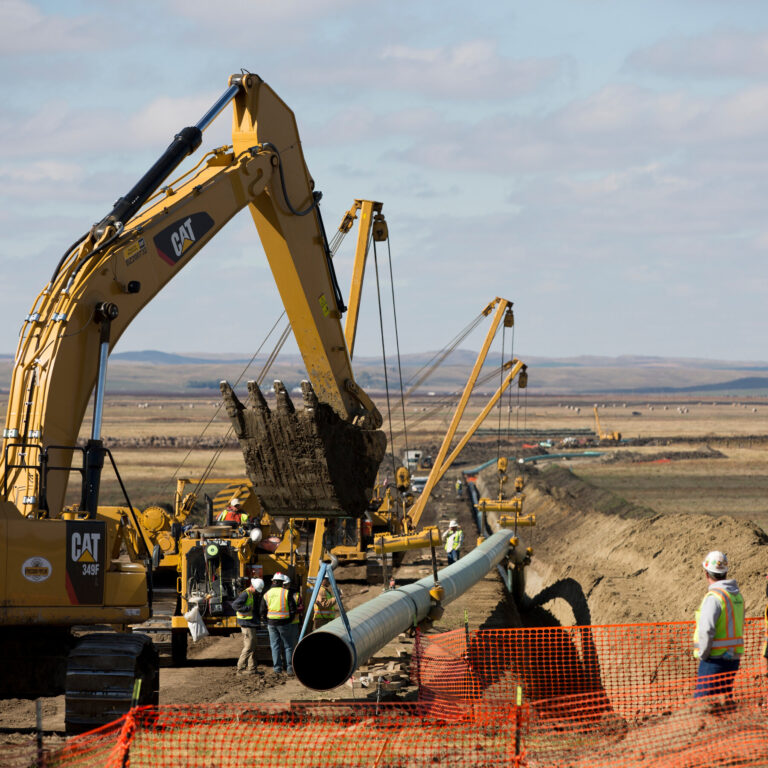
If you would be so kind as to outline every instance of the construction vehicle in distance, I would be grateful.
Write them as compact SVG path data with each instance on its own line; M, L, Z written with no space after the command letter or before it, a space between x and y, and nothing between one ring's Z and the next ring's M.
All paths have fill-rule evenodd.
M593 407L595 419L597 437L600 443L619 443L622 437L619 432L611 432L603 431L600 423L597 404L596 403Z
M108 354L135 316L241 208L250 208L311 381L304 384L305 411L297 414L279 388L277 412L258 411L259 426L248 445L266 459L260 468L249 464L260 501L273 516L359 516L364 513L386 443L378 410L354 379L340 318L344 310L318 206L320 197L306 167L293 113L258 76L246 73L231 76L227 90L196 125L182 129L162 156L112 210L66 250L23 323L12 373L1 460L0 551L6 566L0 586L0 646L6 670L2 680L4 695L52 695L65 689L67 730L87 730L126 712L131 705L158 702L158 654L147 636L122 632L87 633L77 641L71 629L109 625L120 630L148 619L152 607L147 573L162 553L159 540L151 552L112 456L101 438ZM202 582L180 584L184 598L233 614L225 587L250 573L257 537L229 537L209 526L179 539L181 559L208 571ZM233 146L215 149L176 181L161 187L184 159L200 146L203 131L233 101ZM101 474L108 459L124 492L125 506L107 508L99 504ZM84 448L77 443L92 391L94 399L91 433ZM73 471L81 476L79 502L67 505L68 480ZM289 465L302 470L285 481L274 470ZM237 551L229 569L219 554L227 547ZM251 397L258 408L265 402L251 386ZM135 562L123 562L123 546Z
M420 449L408 449L403 456L403 466L407 468L411 473L428 471L433 467L434 463L433 457L426 454Z

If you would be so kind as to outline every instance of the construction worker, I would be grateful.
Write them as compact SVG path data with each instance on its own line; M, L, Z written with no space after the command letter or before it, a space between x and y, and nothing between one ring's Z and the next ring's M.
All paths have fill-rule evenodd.
M332 621L336 616L336 609L337 601L330 587L330 581L326 576L323 580L313 607L313 631Z
M764 614L764 626L765 632L762 652L763 666L763 673L768 676L768 604L767 602ZM768 597L768 574L766 574L766 597Z
M259 577L244 581L247 586L233 602L232 606L236 612L237 622L241 629L243 637L243 647L237 665L237 673L258 673L256 656L257 630L260 626L258 606L264 587L264 581Z
M238 525L244 525L248 523L249 517L247 513L243 510L241 500L237 497L233 497L227 506L217 517L217 522L221 522L234 523Z
M294 612L291 623L291 628L293 633L292 640L292 649L296 646L299 638L304 610L304 605L303 592L301 588L297 589L293 588L289 579L288 584L290 595L290 599L294 608Z
M728 563L726 555L720 551L713 551L708 553L702 563L708 584L708 589L696 614L696 624L694 638L694 657L699 659L697 681L694 697L722 694L729 694L744 651L743 631L744 615L744 601L735 579L727 579Z
M462 494L463 486L462 482L460 478L457 478L455 484L456 496L461 499Z
M266 620L271 648L274 672L278 674L285 672L289 675L293 675L292 660L292 653L294 642L293 620L296 613L296 604L290 589L290 577L278 572L272 576L272 586L264 595L260 611L261 617Z
M448 529L443 535L445 551L446 551L449 564L455 563L460 558L460 551L463 541L464 535L456 520L450 520Z

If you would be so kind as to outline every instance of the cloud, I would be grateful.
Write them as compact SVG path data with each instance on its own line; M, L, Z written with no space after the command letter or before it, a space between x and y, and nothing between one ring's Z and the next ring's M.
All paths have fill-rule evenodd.
M370 117L370 124L391 140L396 138L401 148L399 158L413 165L455 172L479 172L500 175L552 172L597 172L624 166L633 166L715 153L726 163L760 162L754 151L759 147L768 148L768 87L756 86L713 99L679 91L659 92L630 85L611 85L557 109L527 114L504 113L472 119L457 116L447 121L436 109L420 111L418 124L413 124L399 112Z
M768 70L768 31L762 30L752 32L733 30L722 31L718 30L702 36L681 36L665 39L653 45L636 51L629 55L624 66L626 71L647 72L666 77L688 77L704 79L723 78L753 78L764 79Z
M107 43L100 31L105 27L94 17L71 17L44 14L38 7L24 0L5 0L2 4L2 25L0 25L0 55L5 56L40 53L48 55L61 52L82 50L86 48L95 49L103 49Z
M502 101L507 98L533 92L560 75L563 67L563 58L537 58L514 59L500 55L495 40L475 39L444 47L424 48L402 45L385 46L378 55L380 74L386 77L378 80L379 88L411 91L434 97L493 98Z
M157 97L134 111L125 106L120 109L77 108L64 101L47 102L33 113L7 112L0 118L0 156L11 160L25 153L38 155L42 151L50 154L87 155L92 159L94 153L114 154L118 151L156 149L158 156L172 140L175 133L184 126L194 124L212 104L218 94L212 93L187 97ZM230 126L225 116L218 122Z

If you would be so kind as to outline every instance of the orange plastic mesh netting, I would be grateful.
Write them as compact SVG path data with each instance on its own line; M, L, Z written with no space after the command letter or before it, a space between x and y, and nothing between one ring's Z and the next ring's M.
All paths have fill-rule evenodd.
M235 704L139 708L110 726L70 740L64 748L47 756L46 766L168 767L187 766L223 768L248 765L270 768L326 766L397 768L437 765L482 768L526 765L537 768L648 766L674 768L768 765L768 691L762 669L763 622L750 618L745 625L745 653L730 694L694 698L697 662L691 656L692 621L682 623L453 632L418 637L410 675L419 685L419 702L385 703L350 701Z
M411 676L419 683L419 696L435 716L472 719L479 710L499 701L515 704L519 691L523 700L518 712L523 731L519 736L526 761L538 766L606 766L649 765L659 766L768 765L768 721L765 708L768 695L761 659L764 634L762 619L745 620L745 653L733 683L732 698L721 695L694 698L698 661L692 657L693 622L654 624L463 631L418 637Z
M92 734L70 740L68 759L61 760L59 753L50 756L47 766L94 765L121 768L128 765L132 768L177 768L184 766L231 768L254 765L264 768L310 768L314 766L406 766L437 765L466 766L511 764L510 748L512 723L506 718L498 718L496 723L451 723L425 715L423 704L415 703L294 702L290 704L230 704L136 709L119 721L122 730L107 756L99 759L92 750L76 759L76 746Z

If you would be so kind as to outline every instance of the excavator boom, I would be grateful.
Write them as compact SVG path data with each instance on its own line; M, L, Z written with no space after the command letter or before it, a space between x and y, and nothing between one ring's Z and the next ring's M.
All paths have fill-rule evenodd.
M96 388L92 443L100 449L100 418L107 356L134 317L242 207L250 208L318 402L334 413L339 435L358 429L371 435L355 444L354 452L322 452L334 442L332 419L323 421L324 438L314 444L313 461L306 464L301 492L291 496L292 484L284 484L269 511L275 514L292 513L307 503L313 509L329 507L329 514L344 512L326 486L342 476L356 478L355 463L378 465L385 451L385 436L373 437L383 420L370 399L355 383L340 318L344 308L336 280L318 205L320 197L305 165L294 114L258 75L232 75L226 92L196 125L181 130L164 154L113 210L67 251L24 322L13 369L0 469L4 499L12 502L23 515L57 516L63 507L69 468L91 392ZM231 101L234 107L232 147L215 150L196 166L180 186L155 192L184 157L199 147L203 128ZM291 415L278 408L273 415L275 429L241 436L267 455L264 466L286 465L294 449ZM92 460L86 456L84 473L90 499L98 498L99 451ZM274 478L254 465L248 471L256 486L267 488ZM310 476L326 476L317 486L318 496L313 506ZM317 407L305 415L309 423L326 411Z

